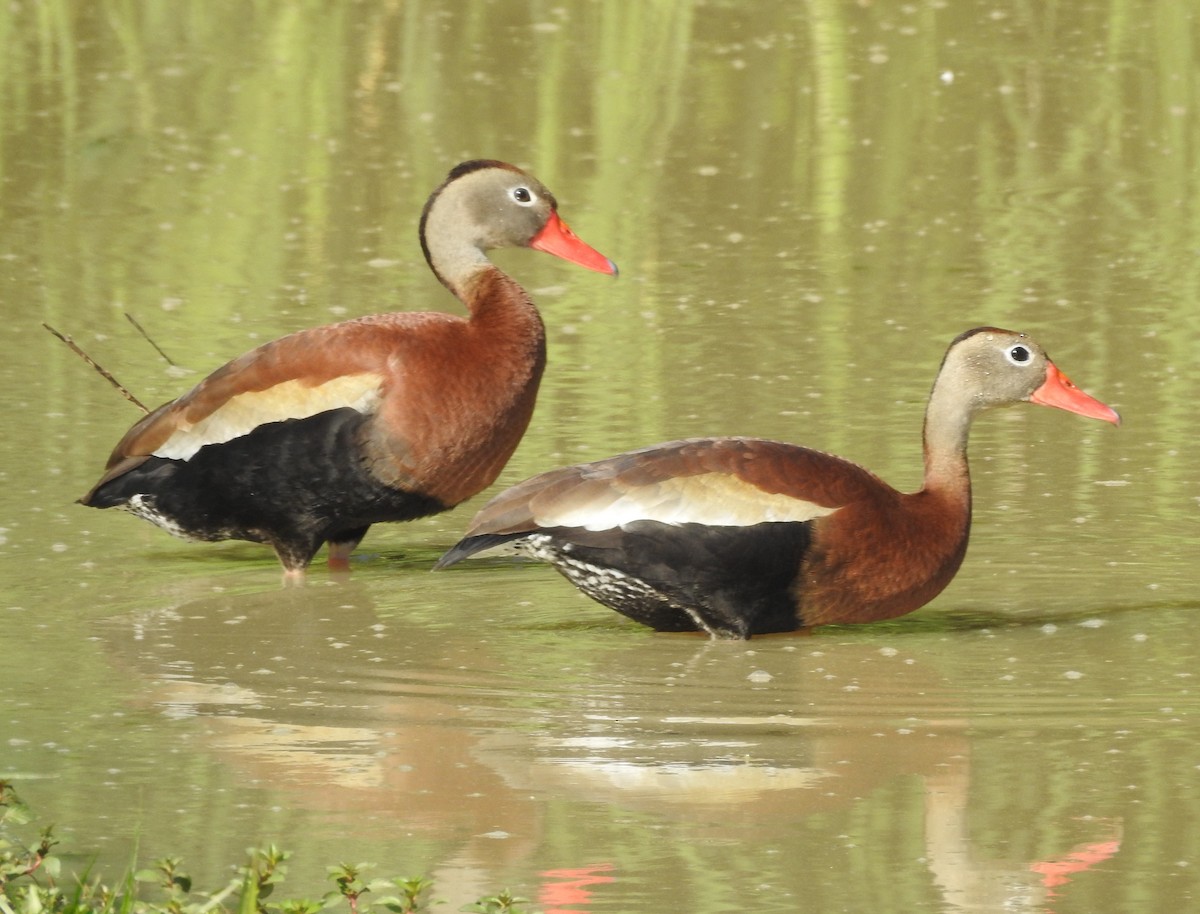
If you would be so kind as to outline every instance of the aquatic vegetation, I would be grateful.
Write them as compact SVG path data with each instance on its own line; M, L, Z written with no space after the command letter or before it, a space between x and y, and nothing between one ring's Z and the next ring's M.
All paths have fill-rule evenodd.
M460 910L468 912L478 912L478 914L519 914L519 909L515 906L526 901L526 899L513 896L506 890L494 896L488 896L480 899L474 904L465 906Z
M346 904L350 914L420 914L443 902L431 898L432 882L424 877L363 878L372 863L340 864L328 867L328 875L335 887L320 898L271 899L286 877L289 852L274 845L248 850L248 859L225 885L213 891L197 890L178 857L157 859L149 868L128 871L118 883L110 884L90 870L64 876L59 858L51 853L59 843L50 827L43 828L34 842L21 841L14 831L33 822L33 814L8 781L0 780L0 914L314 914ZM484 914L523 914L517 905L525 901L504 890L495 895L483 897L459 910Z

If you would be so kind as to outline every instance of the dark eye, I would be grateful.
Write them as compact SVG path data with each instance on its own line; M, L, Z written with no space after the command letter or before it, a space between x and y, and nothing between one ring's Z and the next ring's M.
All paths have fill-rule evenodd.
M527 187L519 186L512 189L510 193L513 200L522 205L529 205L533 203L535 198L532 192Z
M1026 346L1021 344L1017 344L1012 346L1007 350L1006 355L1011 362L1017 365L1024 365L1030 362L1033 356L1032 351Z

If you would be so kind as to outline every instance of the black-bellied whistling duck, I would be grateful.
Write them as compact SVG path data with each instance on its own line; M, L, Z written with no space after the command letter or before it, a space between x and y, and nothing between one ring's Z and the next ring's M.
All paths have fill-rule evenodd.
M294 333L259 347L221 367L180 398L163 405L134 425L117 445L98 484L79 501L94 508L121 507L183 538L208 541L239 539L272 545L289 577L300 577L322 544L328 542L330 567L341 568L373 522L408 520L446 510L491 485L513 452L530 420L546 358L544 324L526 291L488 259L484 251L505 247L532 247L602 273L616 274L615 264L577 238L559 218L555 198L539 181L514 166L494 161L468 161L455 167L427 201L420 222L420 243L432 271L468 309L469 318L440 312L397 312L370 316Z
M967 457L968 430L975 414L987 408L1028 401L1119 424L1117 412L1076 388L1028 336L995 328L978 328L960 335L949 347L931 392L924 425L924 487L916 493L902 494L860 466L824 453L789 444L750 438L712 438L676 441L542 474L502 492L477 513L464 538L436 563L441 568L474 553L505 544L553 566L591 598L659 631L705 631L717 638L742 638L833 623L864 623L912 612L934 598L954 577L966 552L971 515L971 494Z

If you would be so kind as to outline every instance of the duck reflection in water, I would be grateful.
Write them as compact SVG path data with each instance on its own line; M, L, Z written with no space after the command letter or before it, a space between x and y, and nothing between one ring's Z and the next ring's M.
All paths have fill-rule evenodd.
M213 582L191 581L204 596L112 622L104 636L117 667L140 678L141 692L173 718L203 720L196 735L214 760L238 772L238 781L267 786L279 804L335 842L351 834L378 847L402 846L415 835L442 843L432 875L441 895L477 892L511 882L514 869L542 879L541 905L584 912L584 889L601 907L610 906L623 874L644 880L676 847L777 847L787 852L754 865L775 866L820 840L832 848L856 811L886 808L886 821L916 815L924 821L922 848L892 848L883 834L860 836L886 858L879 873L902 866L916 880L933 878L948 910L1051 910L1075 874L1117 852L1120 832L1103 820L1072 825L1080 841L1045 860L1009 860L971 837L982 825L972 804L972 735L965 701L938 672L934 654L852 641L764 641L755 653L721 642L688 643L624 638L575 661L566 677L552 636L543 651L522 653L518 666L504 639L455 639L444 619L422 616L420 606L445 606L445 599L423 599L419 587L442 588L447 577L429 575L403 605L382 605L367 582L266 593L212 593ZM571 842L591 847L590 859L562 863L575 876L541 869L564 826L546 810L570 804ZM640 844L612 823L625 819L654 824L651 848ZM920 800L905 786L915 777L920 784ZM925 868L906 862L924 856Z

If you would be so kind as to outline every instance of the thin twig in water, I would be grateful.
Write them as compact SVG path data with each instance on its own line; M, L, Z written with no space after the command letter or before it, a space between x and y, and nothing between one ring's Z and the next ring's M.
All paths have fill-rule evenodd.
M101 366L85 352L68 336L63 334L43 321L43 327L64 343L113 386L129 401L139 408L142 412L147 414L151 411L125 387L108 371Z
M171 367L177 367L176 364L150 336L147 332L132 315L126 312L125 317L139 332Z

